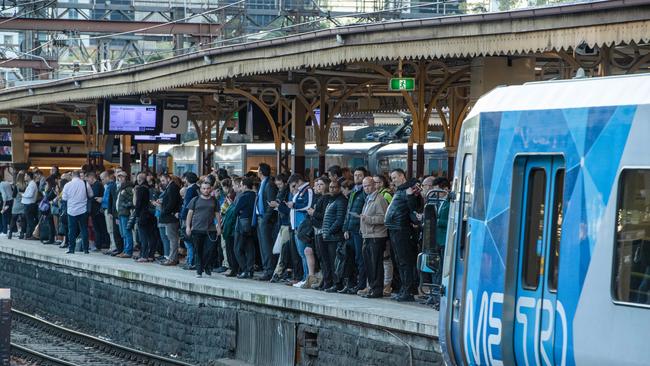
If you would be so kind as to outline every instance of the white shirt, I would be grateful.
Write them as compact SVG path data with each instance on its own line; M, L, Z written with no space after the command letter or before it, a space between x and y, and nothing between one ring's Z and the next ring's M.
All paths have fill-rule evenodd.
M36 203L37 194L38 190L38 186L34 180L33 180L29 182L28 186L27 186L22 198L21 203L25 205L29 204L33 204Z
M64 186L62 194L62 199L67 202L67 214L71 216L78 216L87 212L87 203L88 199L93 197L93 192L89 185L84 181L77 177L74 177L71 181Z

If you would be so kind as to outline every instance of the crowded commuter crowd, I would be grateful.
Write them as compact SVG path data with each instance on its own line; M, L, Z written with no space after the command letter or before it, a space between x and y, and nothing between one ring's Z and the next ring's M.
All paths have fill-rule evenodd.
M197 277L219 273L228 277L283 283L299 288L358 295L369 298L390 297L399 302L414 301L421 275L416 268L417 255L421 248L422 214L427 194L435 189L442 198L437 208L436 239L439 250L444 248L449 204L445 194L451 189L447 178L430 176L419 179L408 179L400 168L386 175L372 175L363 167L352 169L331 166L327 173L311 182L299 174L271 176L271 166L261 162L257 171L241 176L229 176L223 168L201 178L190 171L181 177L143 172L131 176L121 169L96 171L88 167L62 174L54 166L46 177L40 170L17 172L13 179L1 182L2 216L0 232L10 239L40 240L44 244L58 245L69 253L93 251L142 263L157 263L164 266L178 266L195 272Z

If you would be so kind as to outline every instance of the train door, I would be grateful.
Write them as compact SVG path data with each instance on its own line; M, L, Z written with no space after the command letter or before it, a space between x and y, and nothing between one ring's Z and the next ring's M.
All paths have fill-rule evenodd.
M458 209L455 219L455 230L452 243L454 243L453 268L454 277L451 286L451 290L448 296L450 303L450 317L448 321L450 332L450 338L455 360L457 365L466 364L463 354L464 345L462 344L463 336L464 322L466 285L467 269L467 258L469 249L471 228L469 217L471 213L472 199L473 192L474 166L473 156L470 154L466 154L463 159L462 177L460 177L460 193Z
M565 168L563 158L558 156L545 156L543 157L526 157L525 173L521 182L523 194L520 225L519 250L514 321L514 345L515 357L518 365L532 366L545 365L560 365L562 360L555 357L563 351L556 352L556 321L559 249L562 226L562 206Z

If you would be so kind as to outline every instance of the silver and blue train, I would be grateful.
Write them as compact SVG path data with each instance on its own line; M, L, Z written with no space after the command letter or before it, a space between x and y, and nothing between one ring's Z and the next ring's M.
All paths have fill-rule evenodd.
M329 148L326 153L326 167L337 165L353 169L360 166L366 167L373 173L386 173L397 167L407 171L407 143L354 142L356 143L330 144ZM224 144L214 153L213 160L216 168L225 168L232 174L240 175L250 170L256 170L259 163L265 162L274 167L276 152L275 145L271 143L251 143L247 144ZM166 154L161 155L160 167L164 166L177 175L181 175L187 171L198 172L198 142L190 142L183 145L174 146L170 145L164 148ZM430 142L425 144L425 173L440 176L446 176L448 171L448 156L443 142ZM314 144L307 144L305 148L305 165L310 177L318 176L319 154ZM171 166L167 167L167 156L172 156Z
M650 75L629 76L545 82L497 88L480 99L462 126L455 171L443 271L439 323L441 346L447 365L649 365L650 358Z

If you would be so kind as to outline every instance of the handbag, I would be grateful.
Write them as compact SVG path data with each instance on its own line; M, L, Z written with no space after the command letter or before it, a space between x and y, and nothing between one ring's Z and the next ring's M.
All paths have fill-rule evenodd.
M40 222L39 222L34 229L33 234L32 232L32 237L35 239L40 239Z
M50 211L50 203L47 197L43 197L38 206L39 211L42 213L46 213Z
M309 244L314 241L314 230L311 219L307 216L300 224L297 230L297 235L298 239L304 243Z

